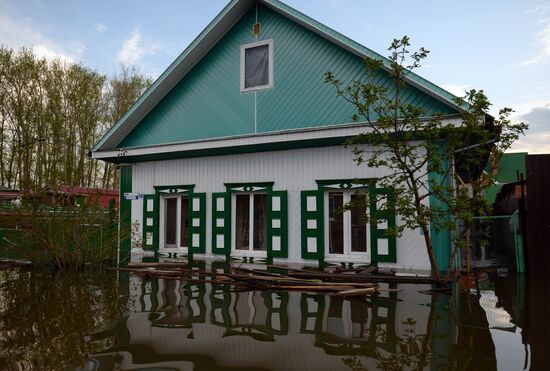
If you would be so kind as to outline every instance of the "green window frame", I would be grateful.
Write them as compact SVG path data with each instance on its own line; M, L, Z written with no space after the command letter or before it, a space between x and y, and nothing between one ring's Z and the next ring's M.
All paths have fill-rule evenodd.
M389 232L394 229L396 225L395 208L394 210L395 195L392 188L377 188L373 187L368 191L375 197L371 197L370 202L371 224L371 250L372 248L371 261L376 263L381 262L397 262L396 251L396 237ZM382 204L386 207L381 208ZM385 198L384 202L381 198Z
M230 255L231 251L231 194L227 192L219 192L215 193L212 193L212 254L219 254Z
M194 191L195 185L165 185L153 187L155 191L153 194L145 194L143 198L142 243L144 249L158 252L160 245L160 201L162 195L182 195L186 194L189 198L189 213L190 225L188 231L189 242L188 253L206 253L206 193L198 193ZM148 208L148 204L153 206L153 209ZM148 243L148 239L152 239L152 243ZM192 207L198 205L198 208Z
M324 261L326 253L325 234L325 215L324 198L325 192L331 189L351 190L361 188L367 188L369 193L370 231L370 264L381 262L396 262L396 237L390 233L395 226L394 191L390 188L376 188L376 179L337 179L335 180L317 180L318 190L306 190L301 192L301 250L303 259ZM379 208L380 198L385 198L384 208Z
M191 221L189 227L189 240L188 253L195 253L204 254L206 251L206 193L198 193L194 192L189 194L189 220Z
M301 250L303 259L314 259L322 261L324 258L325 243L324 238L324 201L323 192L318 190L301 191Z
M232 194L240 192L250 193L259 192L265 192L267 195L267 242L267 258L280 257L284 258L288 256L288 198L287 191L273 191L274 182L253 182L251 183L225 183L226 188L226 192L217 192L212 194L212 253L215 254L231 255L233 246L232 215Z
M267 241L268 257L288 258L288 191L268 191L268 206L267 229Z
M155 250L155 240L158 241L157 235L159 230L158 224L159 222L158 209L158 205L155 205L156 199L155 194L144 194L143 199L143 208L142 231L142 246L144 250Z

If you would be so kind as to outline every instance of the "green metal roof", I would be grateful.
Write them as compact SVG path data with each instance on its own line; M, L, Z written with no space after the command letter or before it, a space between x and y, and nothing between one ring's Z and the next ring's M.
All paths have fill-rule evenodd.
M361 77L364 73L362 59L366 57L381 59L389 66L389 61L380 55L276 0L232 0L222 11L145 93L95 147L93 151L110 150L118 148L153 145L208 138L229 137L253 132L254 118L254 94L242 94L239 90L239 45L255 41L250 31L255 11L250 8L257 2L262 25L261 39L274 39L275 57L275 88L257 93L257 119L259 132L267 132L348 123L353 112L352 107L337 99L333 88L324 82L324 73L330 69L338 76L350 81ZM456 114L462 109L456 106L453 95L411 72L408 77L410 85L408 101L425 107L427 114ZM388 76L380 73L380 83L389 84Z
M351 51L353 51L363 58L368 57L375 59L382 60L386 68L390 69L390 60L376 52L358 43L344 35L328 27L308 16L285 4L277 0L263 0L261 1L276 9L282 10L296 21L310 27L312 30L321 32L326 37L346 48ZM444 89L416 74L412 72L407 75L409 82L421 89L432 93L432 94L453 107L458 108L455 102L457 97ZM468 107L462 107L464 110Z

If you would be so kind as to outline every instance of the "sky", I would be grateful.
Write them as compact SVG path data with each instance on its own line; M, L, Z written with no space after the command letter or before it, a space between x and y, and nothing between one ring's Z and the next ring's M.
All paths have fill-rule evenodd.
M455 94L462 95L466 89L483 89L493 104L491 113L496 114L501 107L510 107L515 110L514 119L524 121L530 125L527 135L517 141L511 151L525 151L531 153L550 153L550 0L463 0L459 1L419 0L414 2L401 0L283 0L289 5L383 55L392 39L406 35L410 37L414 48L424 47L430 50L429 57L417 73ZM78 62L107 75L115 74L123 64L136 66L145 74L157 78L230 0L0 0L0 44L11 48L32 47L37 55L49 58L61 58L71 62Z

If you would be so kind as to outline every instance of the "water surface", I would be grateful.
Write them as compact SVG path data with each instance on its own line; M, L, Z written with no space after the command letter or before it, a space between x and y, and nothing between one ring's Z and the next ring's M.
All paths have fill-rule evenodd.
M544 370L550 360L549 309L550 286L537 279L527 283L525 277L489 275L487 279L461 283L462 289L457 286L449 293L429 293L430 285L382 285L382 288L399 288L400 292L383 292L380 296L348 300L317 293L266 291L244 291L223 285L138 277L109 271L80 274L9 270L0 272L0 369L19 370L338 370L410 369L455 370Z

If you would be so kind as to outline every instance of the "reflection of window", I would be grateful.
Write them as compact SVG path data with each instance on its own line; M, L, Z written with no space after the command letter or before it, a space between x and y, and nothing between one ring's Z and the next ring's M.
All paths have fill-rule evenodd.
M367 250L368 231L366 218L367 212L365 195L356 194L351 191L328 191L326 197L328 206L326 211L327 217L327 231L326 238L329 255L340 255L365 254ZM343 213L343 206L350 203L351 209Z
M271 40L264 41L241 46L241 92L265 89L273 86L273 45Z
M235 228L234 232L235 240L235 249L238 251L254 251L263 252L267 251L266 225L267 213L267 194L254 193L240 194L235 194Z

